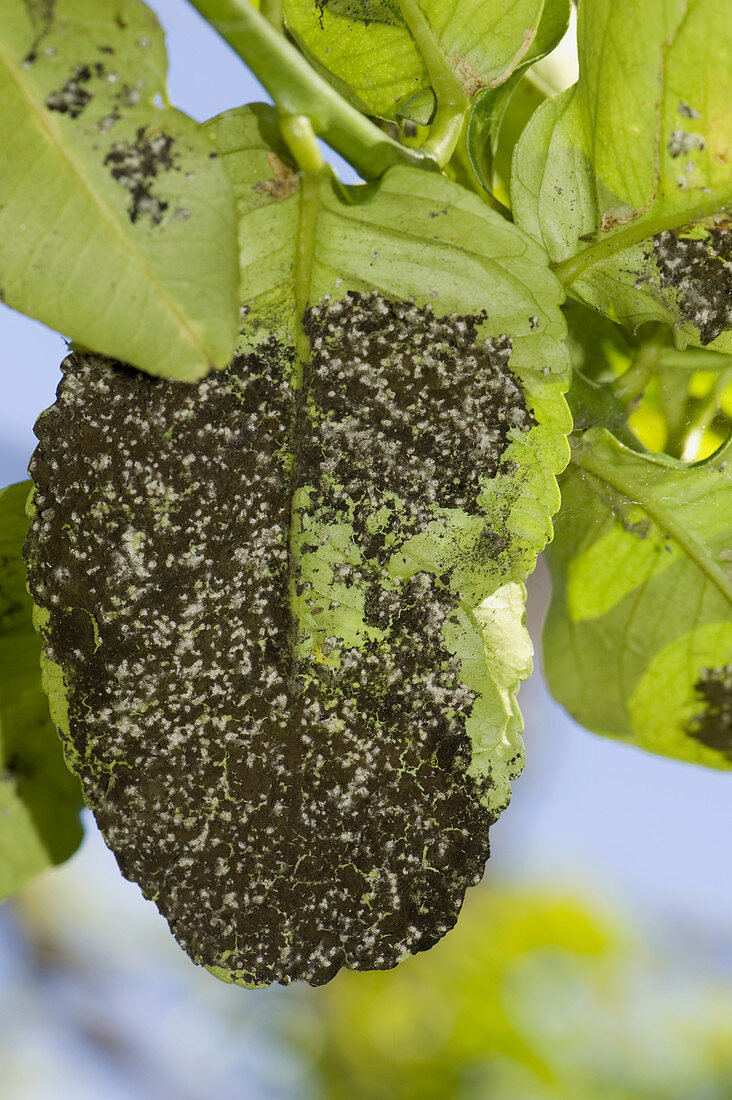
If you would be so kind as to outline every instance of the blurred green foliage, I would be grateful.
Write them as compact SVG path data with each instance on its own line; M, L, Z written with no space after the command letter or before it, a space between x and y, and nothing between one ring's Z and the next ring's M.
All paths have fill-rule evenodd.
M343 973L327 987L309 994L287 1026L290 1042L312 1059L312 1094L322 1100L581 1100L728 1100L732 1095L732 988L697 974L682 980L676 967L669 970L605 919L590 913L582 903L535 894L478 889L470 892L456 929L430 952L410 959L392 972L364 974Z

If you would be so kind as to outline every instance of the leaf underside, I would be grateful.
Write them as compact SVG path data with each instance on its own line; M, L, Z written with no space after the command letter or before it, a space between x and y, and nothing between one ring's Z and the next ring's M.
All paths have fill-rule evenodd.
M235 210L228 182L204 129L178 111L155 104L165 95L166 59L162 32L152 11L136 0L55 0L54 4L4 0L0 14L0 294L6 303L45 322L80 345L115 357L156 374L191 380L229 362L237 336L237 278Z
M78 781L70 773L64 763L60 741L48 715L48 704L41 686L41 646L32 624L32 604L25 587L25 569L20 553L28 527L25 506L31 486L27 481L0 491L0 899L16 892L40 872L68 858L78 847L82 834L79 818L82 800Z
M437 941L456 920L466 886L479 881L488 852L488 827L505 805L523 759L515 691L531 665L521 583L551 531L549 517L558 504L555 477L567 461L566 365L557 285L532 242L451 183L418 170L389 172L379 187L341 190L329 174L300 178L289 165L269 108L233 111L211 125L239 202L244 318L239 352L228 369L193 387L145 377L100 358L76 355L67 360L57 404L40 418L32 471L37 493L28 556L33 597L47 611L43 628L51 704L87 799L124 872L155 900L184 949L220 977L245 984L329 979L340 967L385 968ZM404 227L403 194L411 196L412 222Z
M543 243L574 294L612 318L635 328L649 320L673 325L678 345L708 346L715 351L732 351L732 227L729 220L732 203L729 108L732 97L732 20L724 17L716 0L652 0L640 6L632 0L598 0L580 5L579 28L580 79L575 86L539 107L514 151L511 205L518 224Z
M549 556L554 591L543 637L544 668L551 690L577 720L590 729L667 756L719 768L732 768L732 475L727 454L721 453L691 468L664 456L640 455L621 445L605 430L595 429L585 435L585 450L562 478L563 504Z
M570 6L565 0L517 0L508 7L497 0L460 0L455 4L439 0L422 0L417 4L386 0L284 0L285 25L301 47L343 93L369 113L388 119L404 117L426 122L434 109L434 97L421 43L407 27L411 9L415 7L429 44L440 53L456 84L470 101L483 90L501 85L518 68L552 50L566 30Z

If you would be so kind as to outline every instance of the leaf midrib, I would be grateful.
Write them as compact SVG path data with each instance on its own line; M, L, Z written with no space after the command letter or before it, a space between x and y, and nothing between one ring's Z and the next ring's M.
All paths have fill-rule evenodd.
M8 53L0 36L0 60L26 102L33 122L48 145L66 162L74 177L85 189L103 219L111 228L120 241L123 247L157 291L160 300L174 318L190 344L201 356L207 365L211 365L211 357L205 345L190 325L180 307L149 262L144 252L136 246L120 224L116 215L103 200L85 174L83 164L63 141L57 127L45 107L34 93L33 85L27 81L14 59Z

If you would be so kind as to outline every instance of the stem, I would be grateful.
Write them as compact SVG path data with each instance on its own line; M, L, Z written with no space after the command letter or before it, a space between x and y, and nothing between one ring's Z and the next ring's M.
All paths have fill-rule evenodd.
M478 195L485 203L509 221L513 220L511 212L493 193L485 188L474 169L467 151L467 126L464 119L460 136L454 152L447 167L447 174L462 186Z
M694 208L672 216L666 214L632 224L579 253L565 260L552 265L555 275L567 286L577 281L590 266L608 259L615 254L663 231L676 229L720 212L719 200L710 200Z
M699 449L704 433L720 409L720 397L728 385L732 384L732 367L730 367L719 375L711 391L701 405L688 430L682 448L681 458L685 461L693 461Z
M282 0L261 0L260 5L260 12L277 31L281 33L283 29L283 15Z
M664 368L674 368L692 371L711 371L724 370L731 364L730 356L724 353L701 349L688 349L681 351L671 348L663 350L660 359L660 366Z
M688 390L688 376L672 369L663 369L658 370L659 397L667 428L667 437L665 449L668 453L680 456L684 445L689 419L688 410L690 402Z
M435 161L418 150L409 149L392 140L342 97L321 77L315 72L294 46L290 44L248 0L190 0L190 2L242 59L269 92L283 116L308 116L315 132L336 151L346 158L364 179L376 178L394 164L408 164L436 169Z
M398 0L399 8L425 64L437 102L437 107L428 138L422 148L423 152L433 157L441 168L449 161L457 145L462 128L464 115L469 105L469 100L436 36L427 18L416 0Z
M280 130L287 145L301 170L311 174L319 172L324 166L323 158L310 120L307 116L297 115L280 115Z
M652 339L642 345L629 368L613 383L613 390L618 399L626 406L631 404L641 396L658 366L665 342L665 333L660 329Z

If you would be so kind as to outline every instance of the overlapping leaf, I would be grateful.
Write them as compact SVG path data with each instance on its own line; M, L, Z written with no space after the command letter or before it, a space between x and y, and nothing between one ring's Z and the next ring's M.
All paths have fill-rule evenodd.
M732 469L729 464L730 448L691 468L666 456L636 454L601 429L590 430L563 480L563 506L549 554L554 593L543 637L544 669L552 692L577 720L592 730L667 756L719 768L732 767Z
M613 318L635 327L647 320L661 320L674 325L678 344L707 345L718 351L732 351L732 280L729 269L732 247L729 210L732 199L729 106L732 96L732 23L715 0L650 0L642 6L630 0L583 0L579 16L580 79L576 86L543 105L533 116L517 148L513 163L512 204L517 221L547 247L560 275L574 293Z
M0 14L0 294L6 303L51 325L79 344L132 363L155 374L193 380L229 361L235 340L237 317L236 288L235 215L228 181L202 128L181 113L157 104L163 94L166 62L162 32L153 13L138 0L4 0Z
M285 0L284 8L287 27L308 54L325 70L339 89L372 114L391 119L401 115L427 121L434 106L429 69L429 54L436 50L470 101L483 89L499 86L515 71L553 49L566 30L570 5L564 0L520 0L508 6L496 0L459 0L458 4L437 0L342 0Z
M61 743L49 717L47 700L41 686L41 646L32 624L32 604L25 587L25 568L20 554L29 523L24 511L31 483L25 482L0 491L0 899L17 891L38 873L68 858L77 849L82 833L78 815L82 804L80 786L63 761Z
M38 511L28 549L33 595L50 613L43 630L54 705L85 794L124 872L155 899L185 950L223 978L243 982L327 981L340 966L384 968L435 942L454 923L466 886L479 880L487 853L488 828L505 804L523 758L515 691L531 665L521 583L547 539L558 500L555 476L567 462L566 352L562 344L561 291L540 249L471 194L429 171L393 169L377 184L344 190L328 171L302 176L292 168L269 107L231 112L210 124L239 205L243 318L240 350L229 368L193 387L142 378L88 355L69 358L57 405L38 421L40 446L32 465Z

